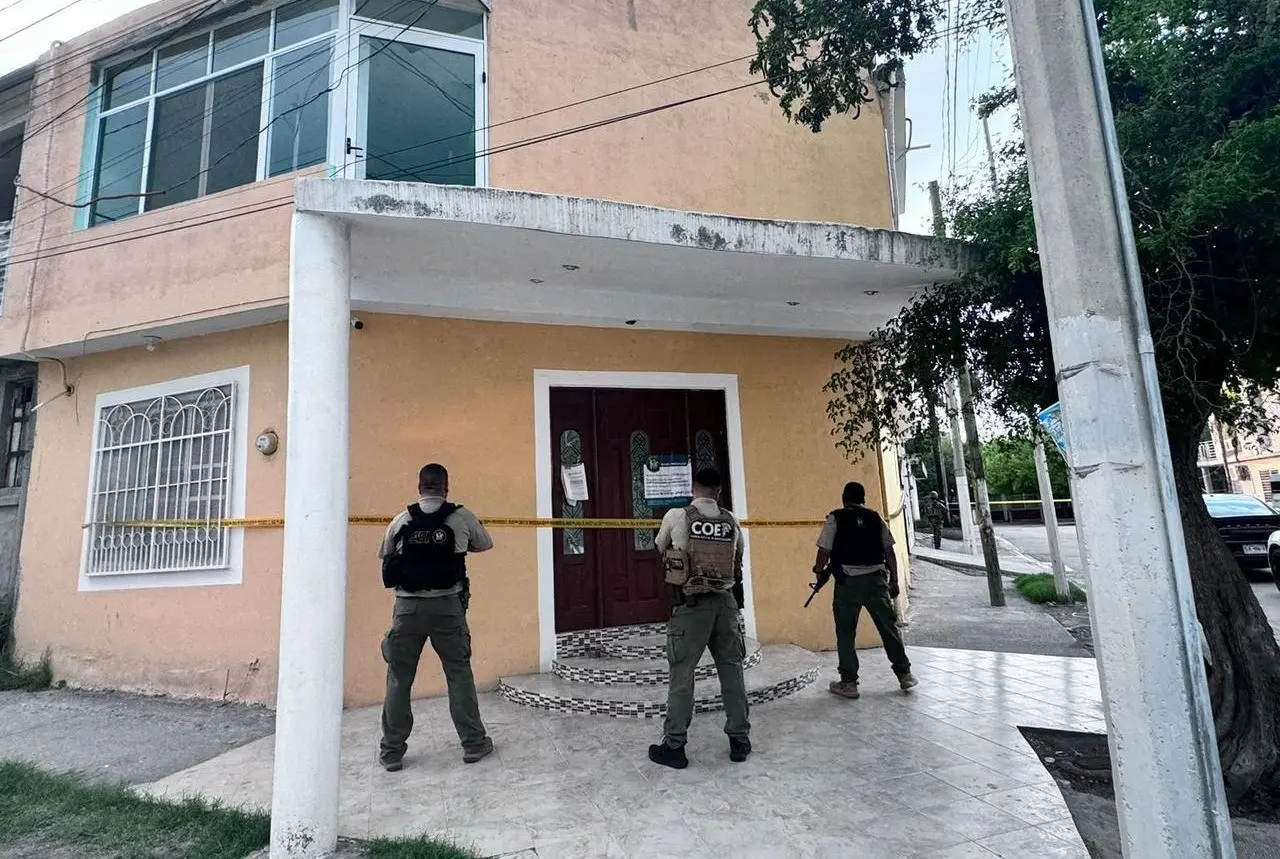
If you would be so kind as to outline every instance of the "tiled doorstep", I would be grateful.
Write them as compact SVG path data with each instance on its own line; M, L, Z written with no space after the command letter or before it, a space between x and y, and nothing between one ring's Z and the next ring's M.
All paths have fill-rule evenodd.
M864 663L863 698L849 702L827 694L824 683L834 675L835 655L821 654L822 680L789 699L751 711L757 752L745 766L729 763L719 714L695 716L690 745L691 767L681 773L656 767L645 760L645 746L659 737L660 723L547 714L482 696L482 711L499 748L495 756L475 766L463 766L444 700L417 702L418 721L404 773L387 774L375 765L377 709L348 712L344 731L342 831L353 836L432 834L478 847L485 856L533 850L544 859L754 856L787 859L932 857L936 859L1075 859L1085 854L1055 787L1029 749L1008 741L1016 725L1042 723L1022 717L1031 705L980 718L924 694L901 694L879 651L868 651ZM272 744L269 738L178 774L153 787L170 795L197 792L263 808L269 800ZM922 693L946 682L954 670L996 670L985 654L914 650ZM1069 683L1071 700L1097 700L1096 679ZM707 814L689 823L689 807L702 807Z

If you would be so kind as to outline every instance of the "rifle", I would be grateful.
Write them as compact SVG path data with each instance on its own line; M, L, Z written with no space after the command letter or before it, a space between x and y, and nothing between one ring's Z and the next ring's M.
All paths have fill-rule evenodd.
M831 569L828 569L819 574L816 582L810 583L811 594L804 604L804 608L808 608L812 601L832 577Z

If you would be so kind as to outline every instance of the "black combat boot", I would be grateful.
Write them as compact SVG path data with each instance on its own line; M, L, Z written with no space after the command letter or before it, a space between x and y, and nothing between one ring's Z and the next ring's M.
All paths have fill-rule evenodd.
M736 763L745 762L752 751L752 747L748 738L730 738L730 760Z
M664 743L650 745L648 753L649 758L652 762L675 769L683 769L688 767L688 759L683 747L679 748L673 748Z

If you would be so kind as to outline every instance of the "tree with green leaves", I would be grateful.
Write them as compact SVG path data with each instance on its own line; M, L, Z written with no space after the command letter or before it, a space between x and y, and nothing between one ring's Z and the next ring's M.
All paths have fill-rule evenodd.
M1261 393L1275 387L1280 364L1280 127L1280 5L1273 0L1095 0L1156 355L1196 605L1211 657L1209 682L1228 797L1237 813L1280 808L1280 647L1248 583L1222 541L1202 501L1196 449L1210 415L1247 432L1262 429ZM931 289L865 340L841 350L842 368L830 379L830 413L838 443L853 456L875 448L878 432L900 437L918 434L926 395L967 361L979 383L982 402L1016 432L1031 435L1037 410L1057 400L1025 153L1017 143L1001 152L998 188L962 186L949 190L950 234L972 245L975 259L958 282ZM934 46L942 33L964 35L980 28L1003 29L1002 3L993 0L758 0L750 22L759 42L752 70L765 77L787 117L818 132L836 114L856 115L881 87L897 84L905 60ZM1014 103L1013 85L980 101L982 111Z
M1039 497L1039 486L1034 457L1034 446L1043 440L1023 436L1002 436L983 443L982 448L989 490L992 497ZM1055 498L1063 498L1069 494L1069 484L1065 462L1056 450L1047 451L1049 474Z

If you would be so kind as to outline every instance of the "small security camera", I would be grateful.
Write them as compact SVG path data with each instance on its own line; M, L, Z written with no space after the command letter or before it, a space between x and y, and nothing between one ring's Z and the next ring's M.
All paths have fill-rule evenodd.
M363 329L365 327L365 323L361 319L353 317L351 320L351 326L353 329L358 331Z

